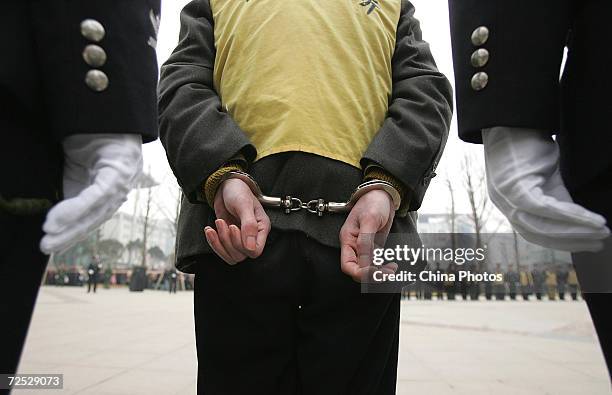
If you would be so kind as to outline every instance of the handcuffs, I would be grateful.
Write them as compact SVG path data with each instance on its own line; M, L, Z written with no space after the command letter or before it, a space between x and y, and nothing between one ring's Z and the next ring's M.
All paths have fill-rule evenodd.
M285 214L290 214L297 211L304 210L322 217L324 213L348 213L362 196L371 191L376 190L382 190L386 192L391 196L395 210L399 209L401 202L401 195L393 185L385 181L379 180L373 180L365 182L359 185L352 194L348 201L342 203L327 201L323 199L316 199L305 202L298 198L290 196L280 197L273 197L264 195L256 181L247 173L239 171L230 171L222 177L221 182L230 179L238 179L244 182L251 190L262 206L270 208L279 208L284 210Z

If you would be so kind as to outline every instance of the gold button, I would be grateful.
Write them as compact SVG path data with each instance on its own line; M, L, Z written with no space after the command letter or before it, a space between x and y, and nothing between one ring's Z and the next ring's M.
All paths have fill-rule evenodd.
M479 72L474 75L471 80L471 86L473 90L477 91L481 91L487 87L489 81L489 77L487 73L483 72Z
M85 48L82 54L84 61L89 65L93 67L101 67L106 63L107 57L106 53L103 48L97 45L91 45L85 46Z
M109 80L106 74L99 70L90 70L86 75L85 82L88 87L93 91L100 92L106 90L109 84Z
M471 38L472 44L475 46L481 46L485 44L488 40L490 35L490 33L489 29L485 26L480 26L473 31Z
M484 67L488 62L490 58L490 56L489 51L483 48L477 50L472 54L471 59L471 63L473 67L478 68Z
M93 42L99 42L104 38L105 34L105 29L101 23L94 19L86 19L81 22L80 28L82 36Z

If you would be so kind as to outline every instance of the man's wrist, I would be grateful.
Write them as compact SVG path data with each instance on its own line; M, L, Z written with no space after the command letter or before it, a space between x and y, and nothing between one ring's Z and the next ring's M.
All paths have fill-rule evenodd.
M246 167L242 161L231 161L224 165L207 178L205 182L203 187L206 200L210 207L214 207L214 202L216 194L223 180L224 176L228 173L232 171L239 171L244 172L246 169Z
M395 177L381 167L375 164L367 166L364 172L364 181L380 180L386 182L390 184L400 193L401 203L398 213L401 217L406 212L410 202L410 196L409 189L400 181Z
M383 189L376 189L369 192L368 193L369 195L373 195L379 197L378 199L382 199L383 195L387 201L388 200L389 203L391 207L394 207L394 203L392 194L389 192Z

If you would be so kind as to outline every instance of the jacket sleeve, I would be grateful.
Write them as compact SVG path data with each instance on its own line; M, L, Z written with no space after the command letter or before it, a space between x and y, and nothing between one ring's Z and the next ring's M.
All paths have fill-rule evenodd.
M178 45L166 63L162 66L159 90L160 133L162 143L165 147L170 165L190 203L206 203L203 185L207 178L229 160L241 154L251 163L254 159L257 152L246 135L227 112L223 110L220 98L213 86L213 70L215 58L214 25L209 0L193 0L181 12L181 31Z
M392 92L386 119L366 151L361 161L363 169L374 162L403 183L409 190L411 211L418 210L431 179L435 176L435 170L447 140L452 114L452 87L444 75L439 72L427 43L423 41L419 23L414 17L414 6L408 1L402 1L402 9L398 24L395 50L392 60Z
M560 67L571 24L571 0L449 0L449 6L457 98L459 136L467 142L482 143L481 129L499 126L536 129L554 132L559 128L559 102L560 98L559 81ZM472 79L479 73L485 77L485 83L473 85ZM473 36L479 28L487 32L480 37ZM484 54L477 58L479 50Z
M31 2L31 25L40 75L42 99L48 109L49 127L57 141L74 134L111 133L141 133L144 143L154 140L158 137L156 95L158 71L155 45L160 13L160 0L89 0L85 1L47 1Z

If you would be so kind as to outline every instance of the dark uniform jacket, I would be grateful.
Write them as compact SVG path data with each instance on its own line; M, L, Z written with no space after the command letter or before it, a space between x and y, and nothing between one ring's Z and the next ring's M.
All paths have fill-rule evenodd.
M222 165L241 152L250 163L255 159L256 150L245 134L222 106L220 98L213 86L213 69L215 57L214 21L208 0L195 0L187 5L181 15L181 29L179 45L161 70L159 103L161 140L166 149L170 164L185 195L180 215L177 239L177 266L184 271L194 272L198 257L211 252L203 235L204 226L213 224L215 215L203 196L203 182ZM379 165L403 183L410 191L410 209L414 211L419 207L438 163L447 139L452 109L452 91L447 79L438 71L428 46L422 39L418 21L414 17L414 8L410 2L403 0L392 64L393 89L386 120L363 156L362 166L372 163ZM259 183L264 193L274 196L292 195L305 199L321 198L339 202L346 201L363 179L362 170L341 162L303 152L286 152L265 157L250 165L249 172ZM271 219L273 230L295 230L304 232L323 244L335 247L339 246L338 234L347 216L333 214L320 218L303 211L287 215L278 210L266 210ZM396 218L392 232L416 233L416 217L414 213L402 218Z
M42 199L53 203L61 198L61 186L63 155L60 144L65 137L75 134L114 133L128 133L141 134L145 143L157 138L156 80L158 75L155 47L160 11L160 0L90 0L86 1L26 0L2 1L0 20L0 127L3 143L0 147L0 212L15 211L23 213L31 199Z
M575 201L612 219L612 167L610 121L612 102L608 97L612 84L609 70L612 65L612 52L607 49L612 39L609 21L612 14L612 2L605 0L449 0L456 83L459 135L466 142L481 143L481 129L498 126L539 129L555 134L560 145L562 177ZM560 70L566 46L568 51L567 62L560 81Z
M96 280L99 273L100 269L99 265L96 263L90 263L88 266L87 272L89 276L90 279L95 280Z

